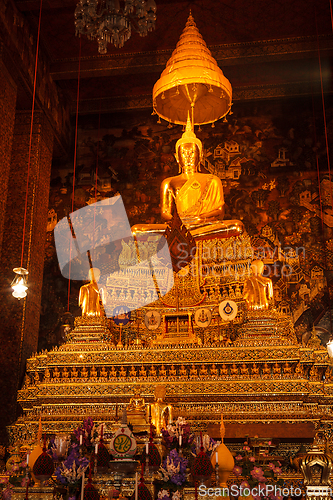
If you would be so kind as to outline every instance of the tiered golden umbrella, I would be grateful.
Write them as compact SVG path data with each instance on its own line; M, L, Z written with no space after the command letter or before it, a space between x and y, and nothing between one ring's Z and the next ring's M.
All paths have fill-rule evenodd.
M161 118L176 124L186 124L189 110L194 125L211 123L223 117L230 111L232 102L232 88L230 83L218 66L216 61L212 56L197 28L191 13L182 34L173 53L159 79L153 87L153 109Z

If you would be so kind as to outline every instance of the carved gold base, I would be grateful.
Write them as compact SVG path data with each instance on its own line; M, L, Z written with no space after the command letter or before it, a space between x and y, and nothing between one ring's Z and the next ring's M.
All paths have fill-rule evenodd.
M28 496L29 500L52 500L53 496L54 488L52 487L31 487L28 491ZM26 497L26 488L19 487L15 487L13 490L13 494L10 500L24 500Z

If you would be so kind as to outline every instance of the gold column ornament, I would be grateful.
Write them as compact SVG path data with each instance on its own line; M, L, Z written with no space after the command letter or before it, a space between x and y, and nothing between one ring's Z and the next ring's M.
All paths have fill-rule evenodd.
M230 83L218 66L197 28L191 13L182 34L173 53L159 79L153 89L153 109L161 118L176 124L186 124L188 113L191 109L192 122L197 125L211 123L223 117L230 111L232 103L232 88Z
M214 469L216 468L216 464L218 464L218 475L219 479L220 487L227 488L227 481L230 474L234 467L234 458L229 450L223 442L225 434L225 428L223 420L223 415L221 415L221 424L220 429L221 439L221 443L216 449L211 458L211 462ZM229 498L224 496L223 498ZM215 459L218 458L218 460Z
M331 480L329 479L333 468L333 462L331 456L326 449L327 445L327 439L322 432L317 432L315 435L313 444L311 449L302 459L300 463L300 468L304 478L304 484L306 487L306 495L308 500L316 499L325 500L330 498Z

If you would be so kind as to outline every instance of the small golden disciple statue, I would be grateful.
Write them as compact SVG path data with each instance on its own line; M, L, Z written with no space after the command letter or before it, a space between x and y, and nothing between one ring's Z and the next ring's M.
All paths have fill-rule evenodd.
M218 369L217 369L215 364L213 364L210 369L210 374L213 378L214 377L218 376Z
M280 365L276 362L273 366L273 374L275 375L279 375L281 374L281 370Z
M131 397L128 405L126 409L129 420L132 424L137 425L144 425L147 423L146 416L146 407L144 397L141 396L141 388L139 387L135 389L133 397Z
M236 376L234 375L238 375L238 368L234 362L233 365L231 367L230 371L231 375Z
M176 176L165 179L161 186L161 215L163 220L167 222L172 219L175 205L180 218L194 237L218 235L223 236L238 235L243 232L243 225L240 221L232 220L223 221L225 211L223 189L220 178L211 174L199 172L199 166L203 156L203 149L201 141L196 137L189 116L188 118L185 131L176 144L176 157L181 173ZM139 224L132 227L132 232L136 234L141 233L162 231L166 230L166 224Z
M241 375L248 375L249 373L249 371L245 363L243 363L240 368Z
M200 377L204 377L208 376L208 371L206 367L204 367L206 366L202 364L199 372Z
M155 365L152 365L149 371L149 376L151 377L155 377L157 376L157 372L154 366Z
M291 376L292 374L292 368L289 364L287 361L283 367L283 371L284 375L286 375Z
M119 373L119 377L122 378L126 378L127 374L125 369L123 365L121 365ZM110 375L112 373L112 369L111 371ZM112 375L113 377L113 374Z
M79 299L79 305L82 309L82 316L102 316L102 310L101 299L97 282L100 276L100 271L96 268L90 268L89 271L89 275L90 283L85 285L81 286L80 290Z
M220 372L220 374L224 376L228 376L229 372L228 373L228 368L223 362Z
M50 377L50 372L48 368L46 368L44 374L44 381L47 382L49 381ZM30 382L30 379L29 380Z
M265 362L263 367L262 374L264 378L268 378L271 374L271 369L269 365Z
M78 378L78 371L75 366L73 368L72 366L71 374L71 378Z
M53 378L55 379L59 379L60 377L60 372L57 366L53 369Z
M273 300L273 288L271 279L262 276L264 268L264 263L260 260L254 260L251 265L252 276L247 279L244 284L243 295L244 298L247 302L250 310L268 309L269 305Z
M142 365L139 371L139 375L141 378L145 378L147 377L147 373L143 365Z
M187 377L187 371L183 364L182 364L180 368L180 369L179 373L180 377Z
M167 372L164 365L162 365L159 369L159 377L166 378L167 376Z
M108 376L108 372L106 370L104 366L103 366L100 371L100 378L107 378Z
M39 375L37 371L35 371L34 378L35 385L36 383L37 385L40 381Z
M129 377L135 378L137 375L137 373L134 366L132 365L130 370L129 373Z
M304 376L304 372L302 364L299 361L295 368L295 373L298 377L302 377Z
M87 368L84 366L81 370L81 378L88 378L89 376L89 374Z
M128 405L126 409L127 413L133 411L146 411L144 398L141 395L141 388L139 387L135 389L135 391L133 397L131 397Z
M193 363L190 369L190 373L189 371L190 378L194 378L198 376L197 368L196 368L194 364Z
M177 376L177 372L174 365L172 365L169 370L169 376L171 377L175 377Z
M98 377L98 373L95 367L96 366L92 366L92 368L90 370L90 378L92 378L96 379Z
M155 402L151 406L151 410L152 424L155 426L157 435L160 435L162 428L166 428L168 424L172 421L172 406L164 401L165 396L166 392L166 388L163 386L157 386L154 392L155 398Z
M260 371L259 366L254 363L253 364L251 368L251 374L257 376L258 376Z
M62 378L68 379L69 377L69 373L66 367L64 367L62 371Z

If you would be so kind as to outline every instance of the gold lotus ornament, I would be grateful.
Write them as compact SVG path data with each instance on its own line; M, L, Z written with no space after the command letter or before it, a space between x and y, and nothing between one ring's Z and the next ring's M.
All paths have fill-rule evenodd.
M211 462L214 469L216 468L216 464L218 464L218 473L219 483L221 488L227 488L227 481L230 474L234 467L234 459L230 451L223 442L225 434L225 428L223 420L223 415L221 415L221 423L220 430L222 442L216 449L211 458Z
M182 34L173 53L159 79L153 87L153 104L154 110L161 118L176 124L186 124L188 112L191 108L192 123L195 125L211 123L223 117L230 111L232 103L232 87L215 60L198 30L191 13Z

